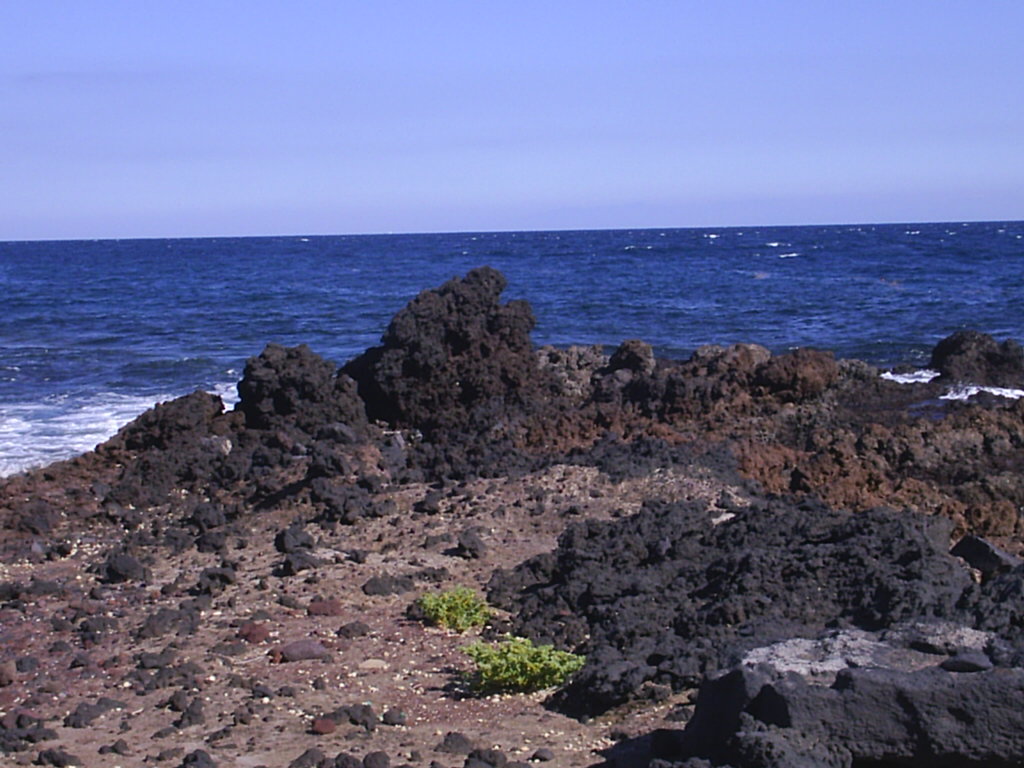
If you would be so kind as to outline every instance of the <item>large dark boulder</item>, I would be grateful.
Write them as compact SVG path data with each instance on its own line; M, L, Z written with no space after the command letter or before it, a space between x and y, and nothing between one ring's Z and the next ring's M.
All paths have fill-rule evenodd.
M940 372L943 378L952 381L985 386L1006 387L1024 387L1024 350L1019 343L1011 339L998 343L992 336L971 330L962 330L943 339L933 348L929 367Z
M900 633L833 633L814 641L792 641L752 652L739 665L709 677L700 688L694 715L683 732L661 732L658 742L662 766L694 764L695 757L740 768L848 768L864 765L951 768L962 766L996 768L1020 765L1024 757L1024 710L1018 705L1024 692L1024 668L994 668L984 650L993 638L966 628L947 625ZM938 648L943 638L955 641L947 652ZM968 656L980 660L969 665ZM930 634L930 645L921 641Z
M835 383L839 377L839 369L832 352L807 348L799 348L790 352L773 357L758 369L755 383L763 387L770 393L785 401L802 401L819 395L827 388Z
M210 434L213 420L224 411L220 397L199 390L187 395L157 404L120 429L116 436L109 441L109 447L123 448L129 451L165 450Z
M522 300L499 304L499 297L507 280L494 268L484 267L470 271L463 279L452 279L436 290L424 291L394 317L382 338L382 346L374 348L347 364L343 370L356 381L370 417L401 427L417 428L426 434L467 425L476 411L486 410L497 421L528 404L538 391L539 367L529 336L535 322L530 306Z
M972 585L968 570L948 552L951 522L882 508L854 514L807 501L801 505L775 498L726 515L698 503L648 503L639 513L621 521L587 521L570 527L561 537L556 551L530 560L510 571L497 571L489 583L488 601L515 614L513 632L587 653L587 664L555 698L555 704L571 714L595 714L628 700L689 687L752 645L793 637L812 637L831 625L876 630L910 618L959 616L958 602ZM979 606L989 604L979 595Z
M358 428L366 426L365 410L352 381L346 376L338 376L334 366L304 345L289 347L271 343L259 355L248 360L238 388L240 399L237 408L244 414L247 428L270 429L292 424L305 432L314 433L324 425L339 423Z
M158 404L129 423L96 450L116 457L124 466L107 499L122 504L143 507L164 503L170 490L179 486L193 487L206 482L231 450L233 446L220 397L197 390L191 394Z

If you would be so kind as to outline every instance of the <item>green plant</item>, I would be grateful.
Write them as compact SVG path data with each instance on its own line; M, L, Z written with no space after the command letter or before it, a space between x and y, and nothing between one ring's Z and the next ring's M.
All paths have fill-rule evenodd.
M585 656L557 650L551 645L535 646L529 639L509 636L498 644L493 645L477 642L463 649L476 665L476 673L473 679L473 687L480 692L528 692L561 685L585 664Z
M459 632L464 632L473 627L485 625L491 616L491 612L485 601L472 590L466 587L458 587L443 592L423 594L416 602L424 618L430 623Z

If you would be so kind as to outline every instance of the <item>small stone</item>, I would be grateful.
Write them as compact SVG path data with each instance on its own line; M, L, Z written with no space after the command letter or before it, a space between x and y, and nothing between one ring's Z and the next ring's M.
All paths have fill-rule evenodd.
M362 726L369 733L375 731L379 720L378 716L372 706L368 704L356 704L343 709L352 724Z
M128 746L124 739L118 739L114 744L102 746L98 749L99 754L116 754L122 756L126 756L130 754L130 751Z
M240 627L238 634L241 639L253 644L264 642L270 635L270 631L265 625L258 622L247 622Z
M207 752L201 749L198 749L186 755L180 764L181 768L216 768L217 764Z
M390 726L402 726L407 724L407 716L402 710L390 709L383 713L382 718L383 724Z
M58 768L68 768L72 766L79 766L83 764L81 759L71 754L59 749L48 749L40 752L35 761L37 765L46 766L54 766Z
M410 591L414 588L414 583L411 578L402 576L394 576L390 574L386 574L382 576L375 576L370 579L363 585L362 590L365 594L372 596L383 596L397 594L401 594Z
M1021 560L999 548L983 538L972 535L967 535L951 550L951 554L962 558L972 567L977 569L987 576L991 576L1002 571L1009 571L1021 564Z
M955 655L943 661L939 666L944 670L957 673L969 673L985 671L992 669L993 665L991 660L983 653L975 651L967 651Z
M487 551L487 547L480 536L476 527L470 527L463 530L458 534L456 552L460 557L471 559L480 559L484 557Z
M8 661L0 664L0 687L5 687L13 684L17 678L17 669L15 661Z
M319 749L314 747L307 750L289 764L288 768L314 768L326 759L326 755Z
M337 723L332 719L328 717L318 717L313 720L311 727L312 732L319 735L327 735L334 732L337 728Z
M434 751L452 754L463 754L467 755L472 752L475 746L465 735L460 732L447 732L441 743L436 746Z
M388 669L389 665L385 660L377 658L368 658L358 664L358 669L369 670L374 670L379 671Z
M363 768L390 768L390 759L387 753L383 751L374 751L363 757Z
M545 762L553 760L555 756L553 751L545 747L537 749L530 758L531 761L541 762Z
M271 653L275 662L293 662L297 661L321 659L329 655L329 650L316 640L308 639L293 642L277 648Z
M167 649L159 653L150 653L144 652L139 654L137 658L137 667L144 670L159 669L170 666L175 661L175 653L172 649Z
M336 599L328 600L316 600L311 602L307 608L307 613L311 616L338 616L342 614L344 609L340 601Z
M365 623L361 621L353 621L342 626L337 630L336 634L340 637L349 639L364 636L368 634L370 630L369 626Z
M274 544L276 549L283 554L288 554L305 550L313 550L315 543L311 535L303 529L301 525L295 524L283 530L279 531L275 537Z
M468 756L466 763L467 767L474 761L481 766L489 766L489 768L504 768L508 761L504 753L499 750L490 748L486 749L482 748L478 748L471 751Z
M301 550L287 554L279 568L280 575L285 576L293 576L303 571L316 569L321 564L318 558L306 551Z
M101 567L101 576L106 583L119 583L129 581L143 581L146 577L146 570L139 560L125 553L110 554L106 561Z
M202 699L195 697L188 705L183 712L181 718L175 721L175 725L180 728L186 728L195 725L199 725L206 724Z
M178 690L170 697L166 703L166 706L174 712L184 712L189 704L188 693L184 690Z

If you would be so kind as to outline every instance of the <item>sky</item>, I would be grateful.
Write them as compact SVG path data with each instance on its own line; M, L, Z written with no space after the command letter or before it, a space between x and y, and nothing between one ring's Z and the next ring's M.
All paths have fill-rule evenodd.
M497 0L402 2L395 0L0 0L0 240L661 227L1023 219L1024 210L1024 3L1019 0L703 1Z

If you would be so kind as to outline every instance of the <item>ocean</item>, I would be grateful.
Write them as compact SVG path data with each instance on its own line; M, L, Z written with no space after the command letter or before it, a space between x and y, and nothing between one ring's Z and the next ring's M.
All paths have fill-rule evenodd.
M501 270L510 282L503 298L529 300L536 316L535 344L614 344L631 337L651 342L662 357L686 358L702 343L758 342L777 353L798 346L815 346L884 366L924 366L934 343L957 329L971 328L1024 341L1024 222L972 223L343 236L15 242L0 243L0 476L90 450L151 404L200 389L216 392L231 403L246 360L272 341L288 345L303 343L339 365L378 341L393 314L419 292L485 263Z

